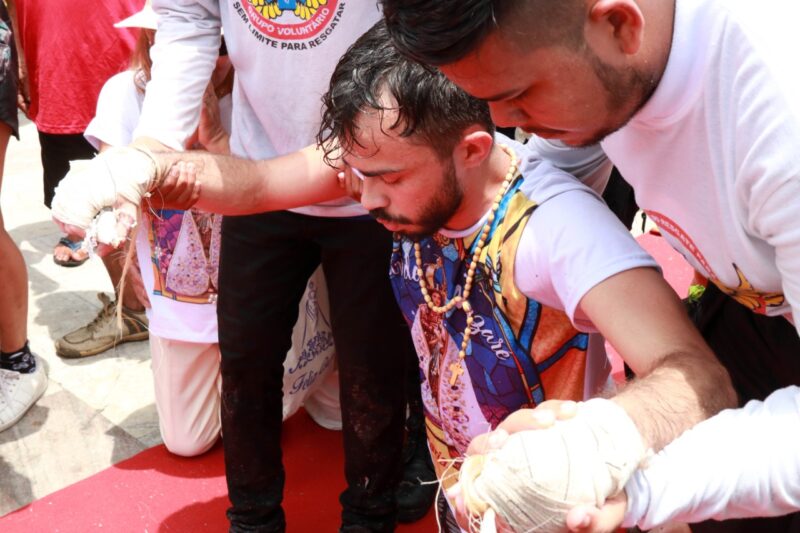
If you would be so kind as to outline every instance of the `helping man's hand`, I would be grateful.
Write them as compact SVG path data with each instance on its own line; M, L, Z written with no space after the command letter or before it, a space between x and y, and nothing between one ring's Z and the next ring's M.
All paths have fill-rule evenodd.
M624 490L617 495L609 498L599 508L595 506L576 506L569 511L566 518L566 525L572 533L613 533L619 529L623 521L627 507L627 496Z

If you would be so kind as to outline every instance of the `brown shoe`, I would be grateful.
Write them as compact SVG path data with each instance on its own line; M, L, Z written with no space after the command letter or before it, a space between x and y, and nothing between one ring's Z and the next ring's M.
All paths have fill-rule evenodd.
M148 322L144 311L137 312L123 307L122 312L122 329L118 328L115 303L105 293L98 293L98 297L103 304L103 307L92 322L87 325L67 334L55 342L56 354L64 358L80 358L99 354L121 343L148 339Z

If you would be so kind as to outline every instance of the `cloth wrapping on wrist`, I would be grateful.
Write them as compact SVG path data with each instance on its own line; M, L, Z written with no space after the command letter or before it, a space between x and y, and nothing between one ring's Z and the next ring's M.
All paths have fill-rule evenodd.
M565 520L567 511L578 504L601 505L606 499L619 493L646 455L644 443L634 423L622 408L610 400L592 399L579 405L575 418L557 422L552 428L519 432L511 435L502 447L486 454L480 474L470 482L472 493L489 506L516 531L566 532Z
M155 185L155 180L158 174L158 168L153 155L142 149L126 147L117 147L105 151L89 161L72 161L70 170L56 188L52 206L53 217L64 223L84 229L89 228L95 217L104 209L113 208L120 197L138 206L143 196Z

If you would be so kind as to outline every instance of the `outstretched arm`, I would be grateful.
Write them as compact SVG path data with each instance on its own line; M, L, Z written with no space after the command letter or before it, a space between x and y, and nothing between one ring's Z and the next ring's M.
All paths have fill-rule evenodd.
M658 450L691 426L726 407L735 405L736 398L729 378L688 318L684 307L650 260L640 257L643 253L628 233L599 201L584 192L575 194L567 192L543 203L532 216L527 229L538 238L530 241L527 254L521 243L514 276L521 291L531 297L543 296L554 305L561 303L577 324L590 324L610 341L639 377L611 400L595 399L571 407L574 417L567 427L556 422L552 429L524 431L545 426L533 416L554 405L518 411L501 423L493 436L471 445L471 451L492 454L492 449L503 450L509 433L519 433L517 440L533 445L540 431L567 432L568 427L586 427L595 437L578 443L586 448L570 460L570 468L550 479L540 474L531 474L535 482L547 487L569 477L572 468L583 468L596 483L587 493L573 494L563 502L593 501L597 505L620 492L649 449ZM564 212L581 213L565 223ZM552 520L564 520L565 516L552 516ZM584 460L591 455L591 467Z
M166 205L160 191L161 187L184 190L187 202L179 207L185 209L194 205L208 211L236 215L291 208L337 198L343 195L338 183L337 171L326 164L321 151L313 145L305 149L269 160L253 161L202 152L168 152L154 153L135 148L112 148L88 162L78 162L60 183L53 202L53 215L67 233L80 236L94 225L97 241L115 246L125 238L140 203L147 196L152 207L159 208ZM100 212L102 221L94 224L95 218Z
M581 299L580 308L638 376L612 399L625 409L638 428L647 447L657 451L692 426L725 408L736 406L736 396L728 375L689 319L683 305L658 272L652 269L634 269L615 275L594 287Z
M344 195L338 184L337 170L324 163L322 151L315 146L310 147L282 156L267 160L253 161L235 157L215 155L205 152L167 152L153 154L158 164L160 176L167 177L171 172L174 179L179 164L195 166L199 192L195 207L208 211L228 215L239 215L292 208L334 199ZM150 193L152 203L157 208L158 194L156 189Z

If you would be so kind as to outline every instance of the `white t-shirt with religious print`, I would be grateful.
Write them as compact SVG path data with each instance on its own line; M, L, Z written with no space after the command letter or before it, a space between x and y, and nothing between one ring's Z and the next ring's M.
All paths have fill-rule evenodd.
M147 309L150 332L160 337L188 342L213 343L218 342L216 310L216 303L221 223L221 216L193 209L189 211L171 210L157 210L144 214L136 234L136 251L145 289L150 299L151 307ZM95 117L86 129L85 136L97 148L101 142L111 146L125 146L133 140L133 132L137 125L144 96L135 86L134 71L125 71L109 79L100 93ZM231 97L227 96L220 99L220 113L223 126L229 129L231 114ZM151 205L157 203L157 198L152 198Z
M515 143L497 139L511 146L522 160L521 174L503 197L474 274L469 299L473 315L465 359L459 357L466 325L466 313L458 307L443 315L429 310L419 286L421 277L434 304L441 305L464 292L466 276L477 238L488 218L488 212L471 227L461 231L443 230L419 240L421 270L417 270L415 243L409 238L396 236L389 275L401 310L409 323L419 362L429 442L441 476L444 465L464 454L471 439L491 429L520 407L532 407L547 399L581 400L604 389L610 370L602 342L590 342L595 328L580 311L579 302L587 292L610 276L635 268L658 268L657 264L638 244L593 190L539 158L536 152Z

